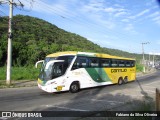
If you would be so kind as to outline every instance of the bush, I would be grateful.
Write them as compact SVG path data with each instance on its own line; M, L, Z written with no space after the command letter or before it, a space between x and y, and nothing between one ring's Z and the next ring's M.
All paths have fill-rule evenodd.
M136 71L138 72L142 72L143 70L143 65L141 64L136 64Z
M39 71L40 70L33 67L12 67L12 71L11 78L13 80L34 80L38 78ZM1 70L0 75L0 80L5 80L6 78L6 67L0 67L0 72Z

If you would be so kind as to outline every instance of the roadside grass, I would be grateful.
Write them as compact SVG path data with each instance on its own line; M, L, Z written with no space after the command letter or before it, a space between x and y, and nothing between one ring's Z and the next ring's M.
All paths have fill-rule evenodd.
M143 70L143 65L139 64L136 64L136 72L142 72Z
M13 80L33 80L37 79L39 73L39 69L37 69L33 67L12 67L12 71L11 78ZM7 79L6 78L6 67L0 67L0 81L3 80Z

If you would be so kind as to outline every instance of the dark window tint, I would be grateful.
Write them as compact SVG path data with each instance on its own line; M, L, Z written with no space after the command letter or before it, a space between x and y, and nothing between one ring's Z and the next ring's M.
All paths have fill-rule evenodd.
M65 63L69 65L72 60L73 60L74 56L60 56L56 59L59 60L64 60L64 62L67 62Z
M117 67L118 65L118 60L114 59L112 59L111 64L112 67Z
M60 62L56 63L55 62L53 66L52 67L52 79L55 78L56 78L63 75L65 72L67 68L65 63L63 61L62 63Z
M131 61L131 66L134 67L135 65L135 61Z
M119 63L118 61L119 65L117 66L121 67L125 67L125 61L123 60L119 60Z
M88 66L88 59L85 57L77 57L77 58L72 68L73 69L84 68Z
M110 59L101 59L100 63L101 61L101 67L109 67L110 65Z
M89 63L90 67L98 67L99 65L99 59L97 58L89 58Z
M126 61L126 67L131 67L131 61Z

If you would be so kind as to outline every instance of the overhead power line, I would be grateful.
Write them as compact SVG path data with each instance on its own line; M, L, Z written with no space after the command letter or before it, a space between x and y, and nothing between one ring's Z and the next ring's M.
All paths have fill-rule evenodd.
M46 8L44 9L50 11L54 14L62 18L64 19L62 20L68 20L78 24L80 24L84 26L84 25L91 29L100 32L98 33L102 33L106 35L109 33L112 34L120 39L133 39L127 36L129 35L122 33L121 33L117 30L116 32L111 29L107 29L107 26L105 30L104 26L100 25L98 25L95 23L89 21L85 19L85 20L81 18L86 16L83 15L74 17L73 19L72 16L74 16L74 12L67 12L65 13L61 10L62 9L58 7L54 7L54 8L49 5L48 5L44 2L41 0L39 1L35 2L40 6L45 6ZM59 14L62 13L59 11L62 11L63 13L63 15Z

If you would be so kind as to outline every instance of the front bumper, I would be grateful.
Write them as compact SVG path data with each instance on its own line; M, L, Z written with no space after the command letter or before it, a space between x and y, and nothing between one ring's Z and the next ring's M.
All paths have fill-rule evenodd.
M47 93L52 93L57 91L52 91L55 89L52 89L51 85L45 86L43 86L38 83L38 87L44 91L49 92Z

